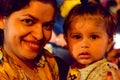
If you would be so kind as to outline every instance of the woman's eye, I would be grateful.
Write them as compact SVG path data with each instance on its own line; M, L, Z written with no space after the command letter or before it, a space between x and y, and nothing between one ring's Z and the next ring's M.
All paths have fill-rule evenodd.
M81 37L80 35L73 35L73 38L78 39L82 38Z
M99 37L96 35L91 35L91 39L95 40L96 39Z
M30 26L35 22L31 19L25 19L21 21L26 25Z

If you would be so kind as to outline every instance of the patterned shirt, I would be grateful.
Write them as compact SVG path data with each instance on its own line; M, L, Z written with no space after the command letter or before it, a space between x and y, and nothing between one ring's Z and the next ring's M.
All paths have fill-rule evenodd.
M116 65L109 62L105 59L103 59L101 60L96 62L84 68L80 69L79 69L76 67L72 68L74 67L70 67L67 78L67 80L106 80L107 76L106 78L107 75L107 72L111 72L113 77L113 80L116 80L116 78L114 74L111 69L113 68L118 69Z
M1 73L0 78L0 80L31 80L28 76L26 72L22 69L21 68L20 66L16 64L15 60L11 59L7 54L5 54L3 50L0 50L0 75ZM36 65L35 69L36 71L36 75L40 78L35 80L59 80L59 76L57 75L59 75L57 62L56 61L52 55L53 54L51 54L46 50L44 48L43 53L40 59Z

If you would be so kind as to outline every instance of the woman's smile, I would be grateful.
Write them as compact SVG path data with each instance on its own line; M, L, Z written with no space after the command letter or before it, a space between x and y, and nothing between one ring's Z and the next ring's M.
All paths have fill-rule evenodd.
M37 41L24 41L26 46L30 49L34 51L38 51L40 48L40 43Z

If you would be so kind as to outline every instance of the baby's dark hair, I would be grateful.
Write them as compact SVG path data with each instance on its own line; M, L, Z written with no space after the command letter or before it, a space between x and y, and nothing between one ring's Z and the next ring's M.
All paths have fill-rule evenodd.
M97 25L102 24L104 25L102 26L106 28L106 33L107 31L108 36L113 38L114 33L116 33L117 25L116 27L116 22L113 17L107 9L100 4L96 3L87 2L83 4L79 4L77 5L73 8L72 9L69 13L65 20L64 25L63 23L63 28L65 36L67 36L67 32L72 23L77 17L80 18L88 19L92 20L90 19L95 19L97 23L96 23Z
M9 16L12 12L19 10L26 6L29 5L29 3L30 1L35 1L35 0L0 0L0 15L2 15L2 16ZM57 9L57 1L56 0L36 0L36 1L39 1L44 3L49 3L52 4L54 7L55 8L55 11Z

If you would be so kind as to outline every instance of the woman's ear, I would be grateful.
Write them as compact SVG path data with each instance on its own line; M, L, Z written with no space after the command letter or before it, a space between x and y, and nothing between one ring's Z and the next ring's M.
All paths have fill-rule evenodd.
M0 29L4 29L4 17L2 16L0 16Z
M113 38L110 38L108 42L107 52L108 52L112 49L113 49L115 42L114 43Z

